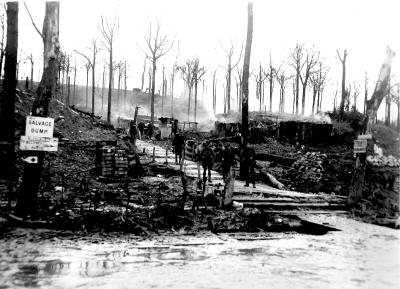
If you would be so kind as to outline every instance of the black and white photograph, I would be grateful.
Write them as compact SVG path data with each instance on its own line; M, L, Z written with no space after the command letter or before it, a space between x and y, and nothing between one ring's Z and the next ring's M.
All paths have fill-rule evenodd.
M23 1L0 1L0 289L27 288L50 289L126 289L130 288L227 289L295 288L400 289L400 17L400 3L395 0L114 0L27 0Z

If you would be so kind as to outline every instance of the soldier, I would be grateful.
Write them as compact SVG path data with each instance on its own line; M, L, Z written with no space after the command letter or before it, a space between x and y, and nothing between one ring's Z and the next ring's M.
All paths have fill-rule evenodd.
M142 139L144 136L144 132L145 124L143 122L139 122L138 127L140 135L140 139Z
M246 180L245 186L248 187L250 181L253 185L253 188L256 188L255 181L255 164L256 166L255 159L255 151L253 147L246 146L243 150L242 152L242 156L241 160L244 162L245 166L245 182Z
M227 144L223 150L222 153L222 170L223 180L226 181L227 176L230 171L232 166L234 163L234 157L233 151L229 144Z
M147 129L147 135L149 140L152 138L153 134L153 126L151 122L149 124L148 122Z
M182 157L182 153L184 146L184 139L182 134L181 133L177 133L174 138L172 144L174 148L175 158L175 163L178 163L178 156L179 158L179 164L181 161Z
M205 184L206 178L206 172L208 169L208 181L211 182L211 170L213 166L214 162L214 158L215 156L213 151L208 142L207 141L204 143L204 147L203 149L200 153L200 159L202 163L203 171L203 179Z

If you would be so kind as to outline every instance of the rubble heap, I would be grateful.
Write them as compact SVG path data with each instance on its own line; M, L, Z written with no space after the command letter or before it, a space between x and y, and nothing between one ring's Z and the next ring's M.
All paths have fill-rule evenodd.
M393 155L386 156L380 155L373 155L375 156L369 155L367 158L368 163L375 167L400 167L400 159L396 159Z
M326 154L318 152L308 152L298 160L292 164L290 171L292 175L297 178L303 180L304 182L317 183L321 181L324 172L323 163L327 156Z

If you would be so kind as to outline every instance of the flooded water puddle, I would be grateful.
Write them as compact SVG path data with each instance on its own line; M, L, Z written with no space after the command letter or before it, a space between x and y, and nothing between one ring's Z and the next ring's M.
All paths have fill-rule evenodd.
M400 288L400 231L361 223L343 217L329 216L307 216L308 219L334 226L342 230L321 236L281 233L259 234L228 234L214 235L210 233L193 236L182 235L158 236L148 240L140 239L134 236L113 237L63 238L51 237L45 240L29 239L22 229L15 230L16 237L3 240L0 245L0 288L143 288L316 288Z

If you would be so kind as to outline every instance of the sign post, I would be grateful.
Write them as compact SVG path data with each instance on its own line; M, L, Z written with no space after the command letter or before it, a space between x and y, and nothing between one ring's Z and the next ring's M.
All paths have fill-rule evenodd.
M364 139L360 140L354 140L354 152L355 154L360 153L366 153L367 143L367 139Z

